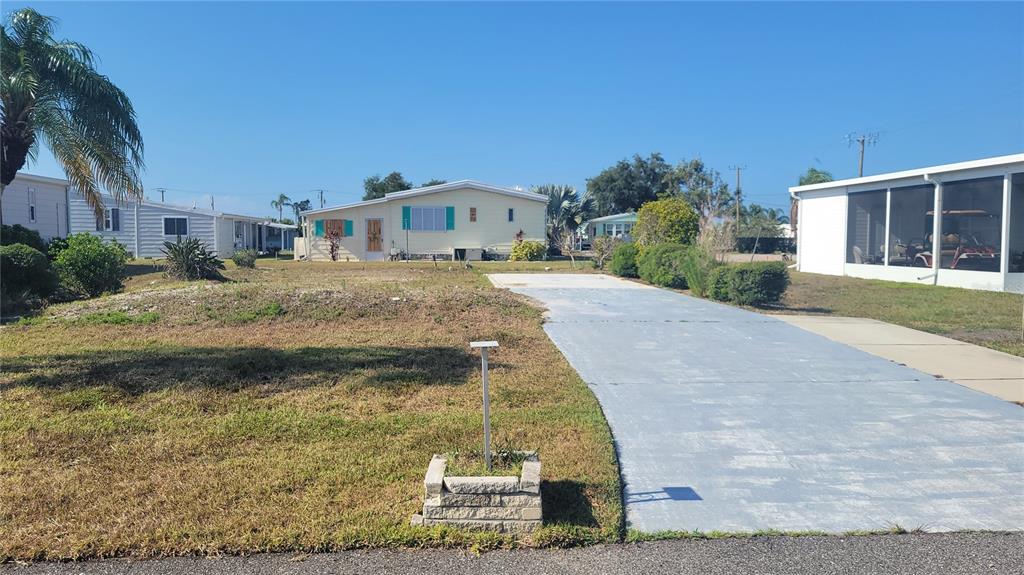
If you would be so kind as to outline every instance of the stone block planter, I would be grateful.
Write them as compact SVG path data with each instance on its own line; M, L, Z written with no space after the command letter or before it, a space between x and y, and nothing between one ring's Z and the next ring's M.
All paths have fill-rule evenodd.
M520 477L510 476L446 476L447 461L444 456L434 455L429 465L424 481L424 501L422 513L413 516L411 524L424 526L447 525L464 528L505 532L530 532L540 527L542 522L540 483L541 462L534 451L525 454Z

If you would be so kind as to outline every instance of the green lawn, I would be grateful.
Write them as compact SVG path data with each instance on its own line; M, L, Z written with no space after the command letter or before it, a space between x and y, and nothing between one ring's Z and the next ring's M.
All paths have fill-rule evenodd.
M1020 335L1024 297L1018 294L972 290L793 272L791 285L782 303L781 312L862 317L876 319L988 347L1024 357L1024 344L1021 340Z
M144 556L219 552L314 551L369 546L466 546L558 545L619 539L622 517L619 480L611 437L597 401L544 334L539 311L514 294L492 288L479 271L544 269L542 264L481 263L472 270L432 263L352 264L259 260L256 270L235 269L229 261L226 283L169 281L146 262L136 262L125 293L53 307L29 322L0 329L0 559L62 559L121 555ZM512 537L407 525L421 504L423 474L432 453L480 450L481 426L478 357L468 350L469 340L496 339L502 346L492 357L492 420L496 444L539 450L544 469L545 528L532 536Z

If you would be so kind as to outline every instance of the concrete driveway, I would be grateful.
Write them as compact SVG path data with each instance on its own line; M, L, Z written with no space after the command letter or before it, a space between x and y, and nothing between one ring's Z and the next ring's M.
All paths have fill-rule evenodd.
M673 530L753 531L761 529L843 531L849 530L922 527L930 531L1024 529L1024 410L1018 406L903 366L763 315L602 275L538 274L493 274L490 281L534 299L549 310L545 330L599 399L615 437L623 471L628 526L644 531Z

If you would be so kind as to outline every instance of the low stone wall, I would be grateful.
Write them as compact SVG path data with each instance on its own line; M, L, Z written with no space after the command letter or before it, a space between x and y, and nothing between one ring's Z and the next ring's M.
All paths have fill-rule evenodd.
M449 525L457 527L505 532L530 532L540 527L542 522L540 487L540 473L541 465L536 453L529 453L522 465L521 476L471 476L467 477L445 476L447 461L443 456L435 455L431 461L424 480L425 493L422 514L415 515L412 520L413 525Z

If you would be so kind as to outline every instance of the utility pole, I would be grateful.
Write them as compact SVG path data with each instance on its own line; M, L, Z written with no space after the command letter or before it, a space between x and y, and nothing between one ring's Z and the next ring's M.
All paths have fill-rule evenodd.
M741 171L747 167L745 165L741 166L737 165L735 166L730 166L730 169L735 169L736 175L736 214L735 216L737 233L738 233L740 220L741 210Z
M320 209L324 208L324 190L322 189L314 190L319 192L319 196Z
M846 136L849 145L851 146L855 143L857 143L859 147L858 177L862 177L863 175L865 145L875 145L878 141L878 133L873 133L859 134L851 133Z
M210 200L211 211L215 211L214 202L214 197L215 196L211 195Z
M161 196L161 203L165 202L164 201L164 194L166 190L165 188L155 188L155 190L159 192Z

